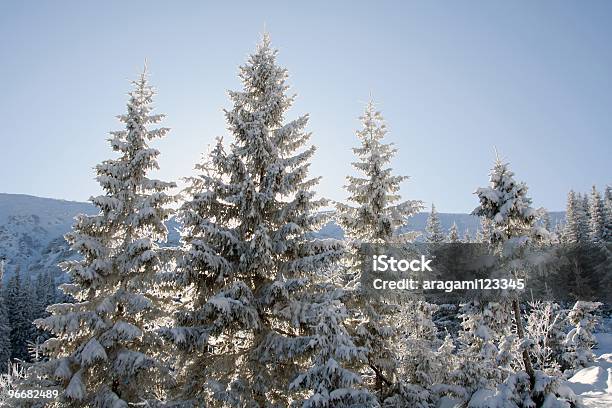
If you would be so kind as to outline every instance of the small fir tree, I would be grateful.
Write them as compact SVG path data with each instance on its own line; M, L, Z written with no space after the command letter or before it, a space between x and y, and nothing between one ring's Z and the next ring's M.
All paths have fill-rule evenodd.
M447 242L450 243L458 243L459 241L459 235L457 226L455 222L454 221L448 233Z
M600 195L595 186L592 187L589 205L589 237L591 242L600 243L605 241L605 207Z
M427 220L426 229L426 233L425 238L427 243L438 244L444 242L445 238L441 226L439 217L434 204L432 202L431 210L430 214Z

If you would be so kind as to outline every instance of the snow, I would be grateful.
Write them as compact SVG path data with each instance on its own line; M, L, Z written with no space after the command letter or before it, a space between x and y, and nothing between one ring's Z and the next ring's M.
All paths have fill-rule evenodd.
M593 365L582 369L576 372L565 384L581 397L585 407L590 408L607 408L612 407L612 333L597 333L595 336L599 344L598 348L593 350L596 356Z

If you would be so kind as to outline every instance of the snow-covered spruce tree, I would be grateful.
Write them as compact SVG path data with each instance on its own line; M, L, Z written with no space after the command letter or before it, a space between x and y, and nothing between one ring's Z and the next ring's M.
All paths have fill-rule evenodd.
M538 212L537 223L546 233L545 236L542 236L540 242L541 245L548 245L555 244L559 242L559 238L557 234L552 226L549 213L545 208L540 208L536 211Z
M511 324L511 320L507 305L494 302L481 302L478 298L461 305L459 317L461 321L461 329L459 333L459 365L463 368L456 373L454 378L455 384L463 388L467 399L481 388L493 388L503 380L504 372L500 369L496 360L499 353L497 345L505 335L507 329Z
M593 186L590 197L589 208L589 235L590 241L597 243L605 242L605 207L600 195L595 186Z
M567 335L564 343L566 351L563 355L563 359L566 364L566 368L574 369L584 367L593 361L594 357L591 349L598 343L592 333L597 323L597 318L594 313L603 303L596 302L577 301L569 312L568 317L569 322L574 326Z
M354 243L402 243L416 238L416 233L401 233L398 229L406 225L407 219L417 213L423 206L421 201L408 200L400 202L401 198L399 194L400 184L408 179L408 176L397 176L392 174L392 169L388 165L397 151L392 144L383 143L387 130L382 114L375 109L375 104L371 101L367 104L364 114L359 118L362 123L362 128L356 132L362 146L352 149L359 160L351 164L362 174L362 177L347 176L347 184L345 188L349 194L348 200L351 204L337 203L338 220L343 228L348 239Z
M29 288L29 281L23 278L19 267L17 267L13 275L7 283L6 289L4 297L6 302L10 329L11 353L12 358L29 361L29 354L27 348L27 342L32 339L34 332L34 327L32 326L33 314L33 300Z
M178 262L174 284L182 295L181 304L174 325L164 332L181 350L179 375L185 383L175 399L198 406L266 407L295 405L309 407L375 406L375 398L360 386L360 376L346 367L365 357L363 351L355 345L343 326L347 311L340 300L345 294L322 282L325 274L342 256L343 246L340 241L315 239L312 235L327 219L319 210L327 200L316 199L313 190L319 179L309 177L308 168L316 147L307 145L310 135L306 130L308 114L287 122L284 118L295 98L287 93L287 70L277 65L277 50L273 49L267 32L239 73L244 89L229 92L234 107L224 112L233 139L228 149L220 139L206 161L196 167L198 174L188 180L185 202L179 210L179 218L183 225L182 242L183 255Z
M483 244L489 244L491 241L491 222L488 218L484 217L480 217L480 227L476 234L476 242Z
M158 168L157 159L159 151L148 146L151 140L165 135L169 129L163 127L152 129L164 116L151 113L154 90L148 83L145 70L134 83L127 104L127 113L118 117L126 129L111 133L110 144L119 157L107 160L96 166L97 180L104 191L102 195L90 199L100 212L93 216L78 215L72 231L65 236L73 249L82 255L82 259L64 262L61 266L70 274L71 283L61 286L64 291L74 297L75 303L56 304L49 307L51 316L37 320L35 324L55 335L43 345L51 359L35 368L31 374L45 376L49 383L57 383L63 390L62 406L123 407L129 404L159 398L156 392L164 383L164 368L159 360L162 341L154 330L164 316L164 306L153 285L156 274L162 270L167 256L157 243L166 239L167 231L164 223L170 214L167 204L173 199L166 191L175 184L149 178L148 171Z
M566 219L563 234L563 241L567 243L573 244L581 242L584 242L585 238L582 234L582 213L579 202L575 192L572 189L568 194L565 217Z
M439 217L434 204L432 202L431 211L428 217L425 231L426 231L425 239L427 243L438 244L444 242L445 238L444 234L442 230Z
M457 226L455 222L454 221L449 231L449 233L447 237L447 242L450 243L458 243L459 241L459 235Z
M542 228L534 225L539 212L531 207L531 200L527 195L527 187L525 183L514 181L514 174L509 168L507 163L502 162L498 155L490 175L490 186L483 188L478 188L475 193L479 197L480 204L471 214L486 217L491 221L492 225L491 243L496 251L504 258L513 259L520 255L520 251L541 234ZM537 375L532 366L531 358L526 346L521 313L518 297L514 296L503 302L511 303L514 314L514 321L516 329L516 336L521 345L522 357L522 364L529 379L529 384L526 388L530 390L526 398L532 398L536 403L544 401L545 396L542 392L540 385L542 373ZM509 376L504 381L517 382L521 377ZM518 389L514 383L513 389Z
M467 230L465 230L462 242L465 243L470 243L472 242L472 238L470 232L468 228L465 229Z
M0 259L0 374L5 372L7 368L7 364L10 359L11 355L10 324L8 314L7 304L3 294L4 259Z
M437 338L437 329L432 319L433 314L438 310L439 306L423 301L414 300L401 310L402 314L395 317L401 321L400 329L402 333L398 351L399 362L398 373L398 382L391 396L384 400L384 407L427 407L438 406L441 397L448 394L463 395L463 390L457 392L458 388L451 385L456 376L455 369L455 358L453 354L454 346L449 334L443 343Z
M607 186L605 191L603 200L604 202L605 221L604 224L604 238L606 242L612 242L612 187Z
M525 328L526 337L532 340L533 346L531 349L531 354L534 364L534 369L541 370L552 375L558 375L562 365L562 356L564 352L564 346L566 322L565 311L556 303L549 301L534 301L529 304L529 313L527 317L527 324Z
M396 377L397 359L394 342L398 341L397 329L392 322L391 316L397 312L397 306L381 300L373 300L364 294L359 284L361 269L359 249L362 244L401 244L416 237L414 233L402 233L398 230L406 225L407 219L423 208L421 201L402 201L399 194L400 184L409 177L393 175L389 164L396 151L392 144L383 143L387 130L382 114L376 110L374 103L369 101L361 118L362 128L357 131L357 135L362 145L353 149L358 161L352 163L355 169L359 171L360 176L348 176L345 188L349 194L348 203L337 203L337 218L345 233L349 248L345 261L347 275L354 278L349 287L353 289L351 306L358 317L358 323L352 330L358 344L366 348L368 357L368 365L374 376L374 388L381 399L397 390L398 378Z

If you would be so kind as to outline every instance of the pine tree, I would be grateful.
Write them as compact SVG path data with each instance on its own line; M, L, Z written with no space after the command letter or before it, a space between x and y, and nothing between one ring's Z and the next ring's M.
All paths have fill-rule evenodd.
M483 244L490 244L491 240L491 222L488 218L484 217L480 217L480 227L477 232L476 237L476 242Z
M447 237L447 242L450 243L458 243L459 241L459 235L457 226L455 222L454 221L449 231L449 233Z
M581 368L586 366L593 361L594 357L591 349L598 343L592 333L597 323L597 318L594 313L603 303L596 302L577 301L568 314L568 320L575 326L567 335L564 343L566 350L563 357L569 368Z
M509 168L507 163L503 163L498 156L490 176L490 187L478 188L475 194L479 197L480 204L471 214L484 217L491 221L491 243L500 244L517 237L530 237L537 214L536 210L531 207L531 200L527 195L527 186L523 183L514 181L514 174Z
M47 317L50 315L46 310L47 306L51 305L59 301L56 296L56 290L55 281L51 272L45 271L38 274L31 289L31 294L33 301L33 320ZM41 358L42 344L50 337L50 333L35 327L32 337L29 343L30 348L36 348L35 353ZM30 355L32 355L32 350L30 350Z
M525 183L514 181L514 174L509 168L507 163L502 162L498 155L490 176L490 186L475 190L481 204L471 214L488 218L492 223L492 231L491 242L500 254L506 253L508 243L514 247L522 247L530 241L534 234L534 224L536 220L537 211L531 207L531 200L527 195L528 188ZM531 389L537 399L544 398L535 388L536 384L536 375L533 369L528 350L522 349L522 358L526 373L529 377ZM518 298L514 297L511 302L514 313L514 320L518 338L522 340L524 336L521 313Z
M348 176L345 188L349 194L348 200L350 204L337 203L338 220L345 232L350 248L347 257L348 272L358 283L361 271L359 248L362 244L400 244L414 238L414 233L403 233L399 230L405 226L407 219L423 208L420 201L400 201L400 183L409 177L393 175L389 164L396 152L392 144L383 143L387 130L382 114L375 109L374 103L369 101L361 118L362 126L357 132L361 145L353 150L358 160L352 163L362 176ZM359 344L367 348L369 368L374 371L374 388L383 397L385 389L396 388L397 357L394 352L398 347L393 343L397 340L397 329L392 322L393 313L397 311L397 306L366 298L357 284L353 297L353 307L362 318L353 331Z
M565 329L566 322L564 312L557 303L549 302L536 301L529 304L529 313L527 317L527 324L525 329L526 335L533 343L531 350L531 355L533 356L534 368L541 370L553 375L558 375L561 367L562 357L564 351Z
M395 406L399 407L412 406L437 406L440 397L449 392L449 385L454 362L449 349L454 347L448 335L442 346L437 337L437 328L433 321L433 315L440 307L425 301L411 301L402 311L402 328L405 328L400 345L399 381L395 388L395 395L385 399L385 406Z
M585 238L583 235L583 230L581 226L582 222L582 211L581 211L578 198L572 189L568 194L566 210L566 220L563 235L564 242L569 243L576 243L583 242Z
M499 328L510 323L509 315L501 310L498 304L490 302L482 303L476 299L461 305L459 317L461 321L461 329L459 333L459 358L462 368L453 379L456 384L464 389L468 397L481 389L492 388L502 380L502 374L496 362L496 357L499 351L496 344L500 337Z
M308 169L316 147L307 145L310 135L305 129L309 115L285 122L285 116L295 98L287 94L287 70L277 65L277 51L271 47L269 35L265 33L256 50L240 68L243 90L229 93L234 106L224 113L233 139L229 148L219 139L208 160L196 166L199 175L188 179L187 197L178 214L183 225L182 256L177 265L176 287L184 296L174 324L165 334L182 350L179 376L185 379L185 387L178 392L176 399L191 402L198 406L221 404L244 407L288 406L290 399L308 407L367 405L373 401L371 395L360 387L360 375L343 367L366 357L363 351L355 345L345 329L346 310L341 301L344 294L323 281L325 274L341 257L344 248L339 241L314 239L312 235L326 220L326 216L317 210L327 202L313 197L318 178L309 178Z
M540 214L539 219L543 227L544 228L548 231L552 231L550 216L550 214L546 210L542 208L540 212Z
M23 279L19 267L17 267L14 274L8 281L5 296L8 312L8 317L10 329L11 357L25 361L29 361L29 354L27 350L27 342L32 338L33 332L32 319L33 313L32 309L33 305L32 299L29 292L29 286L26 280Z
M605 208L600 195L595 186L593 186L590 198L589 209L589 237L591 241L597 243L605 241Z
M580 224L581 234L584 242L590 242L590 217L591 219L590 209L589 198L587 194L579 194L579 200L578 200L580 211Z
M60 303L49 307L51 316L35 321L38 326L53 333L54 337L46 341L44 347L51 359L35 368L51 383L56 382L63 390L63 403L71 406L126 407L130 404L158 398L156 392L165 383L164 368L160 361L161 339L154 330L165 315L162 300L153 288L154 277L163 269L167 254L157 244L166 239L167 231L164 223L171 213L167 206L173 198L166 191L176 185L147 177L149 171L158 168L157 159L159 151L148 146L152 139L163 137L170 129L162 127L150 129L165 116L151 113L154 90L148 83L146 70L134 81L127 105L127 113L118 117L125 126L124 130L111 132L110 145L119 157L107 160L96 166L97 179L105 194L90 199L100 212L94 216L78 215L72 231L66 237L72 248L82 255L82 259L69 261L61 265L70 275L72 281L61 288L75 299L75 303Z
M339 222L343 226L347 238L354 242L363 243L379 243L402 242L413 239L417 234L412 233L400 233L399 228L405 226L407 219L417 213L422 207L421 201L409 201L399 202L401 198L398 192L400 188L400 183L408 179L408 176L396 176L392 174L392 170L388 165L397 151L392 144L381 143L387 132L382 114L375 109L375 104L371 100L366 107L364 115L360 117L363 128L357 131L357 135L361 142L361 146L352 149L358 158L357 162L352 163L357 170L363 173L363 177L348 176L345 188L349 194L348 200L356 206L338 203Z
M427 220L426 229L426 237L425 235L426 242L436 244L444 242L445 238L444 234L443 234L438 214L433 203L432 202L431 212Z
M7 369L7 363L9 362L11 355L11 329L8 316L7 303L4 297L3 283L4 271L4 259L0 259L0 374L5 372Z
M604 238L607 243L612 242L612 186L607 186L605 191L604 198L604 210L605 214L604 231Z
M470 243L472 242L472 238L470 232L468 228L466 228L462 242L466 243Z

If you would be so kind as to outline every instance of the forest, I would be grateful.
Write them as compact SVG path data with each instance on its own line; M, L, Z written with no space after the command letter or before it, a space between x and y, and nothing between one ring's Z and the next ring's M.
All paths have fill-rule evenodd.
M545 208L534 208L526 184L520 181L501 154L494 156L489 174L483 169L482 187L476 189L473 214L482 220L476 235L460 237L456 225L446 235L432 204L424 236L406 230L412 216L424 208L423 201L401 197L400 188L409 176L395 174L390 164L403 153L385 141L387 130L382 114L371 100L362 112L353 150L356 175L346 176L347 202L332 202L316 194L319 178L308 171L316 147L309 143L308 114L286 119L296 96L289 91L288 72L279 64L267 33L238 71L243 88L229 92L231 107L224 111L229 136L217 139L180 192L175 182L155 179L150 173L159 168L155 141L171 132L161 124L165 115L153 112L155 91L145 70L133 81L125 112L118 117L123 127L109 133L109 158L95 166L95 176L104 193L90 199L98 214L78 216L66 239L78 257L61 263L67 279L44 273L32 278L17 271L0 289L0 405L64 407L386 407L581 407L583 402L563 381L594 362L595 332L609 317L610 305L587 292L568 299L525 300L511 293L486 300L476 297L450 305L415 295L402 301L370 297L362 285L360 248L365 244L404 246L417 241L429 244L480 243L499 255L504 262L528 274L527 255L535 247L589 244L599 248L597 276L572 275L577 287L588 286L587 280L595 278L599 288L611 288L612 190L568 193L565 221L552 226ZM343 227L344 239L318 238L314 233L331 220ZM178 220L181 234L178 245L167 245L167 220ZM36 390L58 390L52 397L35 398Z

